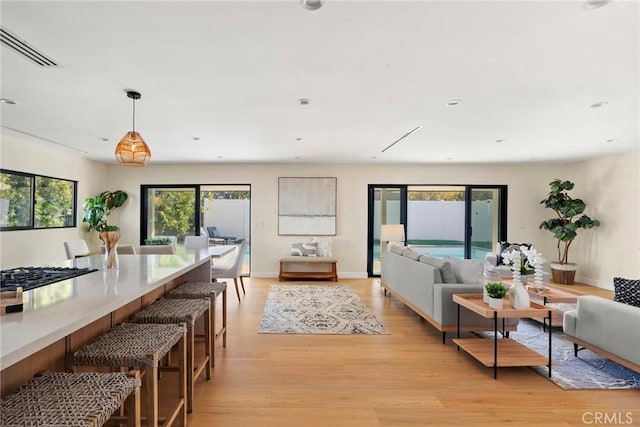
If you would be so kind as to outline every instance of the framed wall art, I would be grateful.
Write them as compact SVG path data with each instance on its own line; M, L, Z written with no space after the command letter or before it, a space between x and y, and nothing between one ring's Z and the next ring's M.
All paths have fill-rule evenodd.
M280 177L278 184L278 207L278 235L336 235L336 212L337 178L333 177Z

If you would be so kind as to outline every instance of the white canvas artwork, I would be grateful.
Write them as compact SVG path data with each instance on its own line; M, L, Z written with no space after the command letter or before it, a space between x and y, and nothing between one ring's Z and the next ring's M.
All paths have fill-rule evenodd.
M303 178L281 177L279 181L279 202L278 225L279 235L336 235L336 200L337 178L333 177L323 178Z

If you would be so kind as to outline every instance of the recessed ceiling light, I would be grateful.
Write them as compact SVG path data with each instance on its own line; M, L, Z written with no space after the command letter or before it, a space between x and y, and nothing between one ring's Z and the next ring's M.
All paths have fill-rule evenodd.
M192 138L193 141L199 141L200 139L200 137L194 136Z
M296 102L301 105L308 105L310 103L310 99L306 98L301 98Z
M532 156L531 161L536 161L540 160L540 157L533 157Z
M101 141L104 142L108 142L109 140L109 139L105 137L104 137L97 138Z
M0 98L0 103L2 103L11 105L15 105L16 103L16 102L10 99L6 98Z
M324 0L301 0L301 4L305 9L313 11L319 9L324 4Z
M449 161L453 160L453 158L451 157L447 157L446 160Z
M506 139L497 139L496 142L498 143L502 143L506 141Z
M302 137L298 137L297 136L296 141L303 141L303 138Z
M595 103L591 105L590 104L590 108L599 108L608 105L608 101L602 101Z
M371 156L371 159L377 159L377 156Z
M224 157L222 156L217 156L218 159L222 159Z
M448 106L454 106L458 105L463 101L460 99L451 99L453 100L449 100L447 103Z
M604 6L610 3L612 1L610 0L588 0L583 4L583 8L586 10L591 10L599 8Z
M295 159L299 159L302 157L300 156L295 156Z
M606 141L607 143L611 143L619 141L619 139L617 138L610 138L612 139L607 139Z

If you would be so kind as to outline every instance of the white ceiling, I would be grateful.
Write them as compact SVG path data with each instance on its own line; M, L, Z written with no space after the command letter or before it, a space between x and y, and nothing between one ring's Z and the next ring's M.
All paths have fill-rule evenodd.
M143 98L136 103L136 127L152 149L152 163L211 162L306 162L397 163L565 161L638 150L640 122L640 14L638 1L616 1L595 10L585 10L582 1L362 1L327 0L321 10L307 11L298 0L267 1L83 2L1 1L1 26L60 63L61 68L42 69L2 45L1 97L16 101L15 105L2 104L2 134L29 134L46 144L59 143L90 159L114 164L113 147L132 126L132 101L124 95L127 88L140 91ZM419 124L423 127L382 154L382 150ZM463 99L459 106L446 106L450 99ZM310 98L310 105L298 105L298 98ZM603 108L589 108L599 101L609 101Z

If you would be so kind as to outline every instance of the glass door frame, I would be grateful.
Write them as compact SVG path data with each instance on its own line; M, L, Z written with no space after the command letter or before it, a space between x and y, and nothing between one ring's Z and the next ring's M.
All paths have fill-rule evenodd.
M400 205L401 209L400 216L401 223L405 225L405 233L408 233L407 215L408 193L408 188L416 186L435 187L463 187L465 192L464 245L464 255L465 259L471 258L472 244L472 191L485 189L498 190L498 241L507 241L507 211L508 189L507 185L450 184L409 184L405 185L393 184L368 184L368 217L367 240L367 269L368 277L379 277L379 274L373 274L374 259L374 234L375 190L381 188L400 189Z
M405 230L406 232L407 209L407 185L389 184L368 184L368 202L367 255L367 269L368 277L378 277L380 274L373 274L374 262L374 255L375 235L374 231L375 191L379 189L398 189L400 192L400 223L405 225Z
M186 184L160 184L158 185L141 185L140 222L140 245L143 245L148 232L148 217L147 219L149 205L148 200L148 193L150 189L193 189L195 193L194 227L194 231L199 236L200 226L200 217L199 213L200 209L200 185Z

